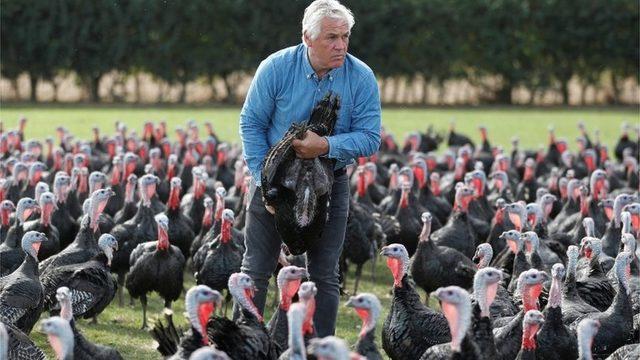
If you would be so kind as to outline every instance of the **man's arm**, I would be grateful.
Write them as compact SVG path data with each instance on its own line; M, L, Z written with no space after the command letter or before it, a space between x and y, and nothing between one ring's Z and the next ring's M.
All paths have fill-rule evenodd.
M243 146L244 158L255 181L258 187L261 183L260 176L263 160L269 150L267 132L275 104L275 80L273 64L270 59L266 59L258 67L252 81L240 115L240 124L239 128Z
M372 72L363 76L362 81L356 89L354 99L354 104L350 127L350 132L327 137L329 145L328 157L343 161L348 161L363 156L369 156L375 153L379 149L381 138L380 139L381 116L380 101L378 87L375 77Z

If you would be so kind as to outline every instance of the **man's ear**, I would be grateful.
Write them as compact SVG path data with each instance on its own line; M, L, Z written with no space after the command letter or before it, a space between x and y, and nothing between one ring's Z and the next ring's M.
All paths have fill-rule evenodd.
M305 32L303 35L304 42L307 47L312 47L312 45L311 40L306 31Z

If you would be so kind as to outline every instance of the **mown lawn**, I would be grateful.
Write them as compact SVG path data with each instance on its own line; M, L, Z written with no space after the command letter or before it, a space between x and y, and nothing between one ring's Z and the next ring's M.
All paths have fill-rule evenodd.
M534 148L547 143L547 126L555 126L557 136L566 138L573 148L577 134L576 123L582 119L592 135L599 128L602 141L613 148L620 131L620 126L624 121L634 125L639 123L638 111L631 109L543 109L487 108L480 109L383 109L383 125L399 139L403 139L407 132L426 129L431 123L437 131L445 132L451 119L456 121L458 131L469 134L476 142L480 138L476 127L483 125L487 126L491 142L510 149L510 139L516 135L524 148ZM216 131L223 140L238 141L238 120L239 108L159 108L79 107L27 107L1 106L0 119L6 129L14 127L19 117L24 114L29 120L26 131L27 137L43 138L55 135L55 127L63 125L79 138L90 138L92 126L98 125L104 133L113 133L115 120L124 121L130 128L140 133L143 121L167 120L170 129L183 125L187 120L194 119L198 122L211 121ZM93 341L117 347L126 359L158 359L159 355L154 348L154 343L146 332L139 329L141 324L141 305L137 302L134 306L119 307L114 303L100 316L98 325L92 325L84 320L78 320L78 324L86 336ZM382 261L378 261L376 283L371 280L371 267L366 265L360 290L375 293L380 299L385 309L379 321L378 334L391 300L389 289L393 279ZM353 344L356 340L361 322L353 310L340 306L337 334ZM149 316L151 320L162 317L162 303L158 296L151 296L149 302ZM174 318L178 324L186 324L183 317L184 303L180 301L174 304ZM31 334L38 344L52 354L44 336L35 331ZM188 273L185 288L194 284L193 277ZM348 290L352 291L353 275L351 271L349 278ZM268 309L265 317L269 319L272 309ZM276 292L270 291L272 297Z

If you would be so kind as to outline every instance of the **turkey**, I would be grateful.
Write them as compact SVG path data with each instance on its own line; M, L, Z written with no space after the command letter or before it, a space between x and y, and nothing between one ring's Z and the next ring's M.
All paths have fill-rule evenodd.
M476 269L474 263L466 256L453 248L435 245L429 238L430 233L432 216L429 212L424 212L421 217L423 224L423 228L419 238L418 246L411 263L410 272L416 284L426 291L427 297L425 304L428 304L428 295L433 291L443 286L454 285L464 288L470 288L473 283L473 277Z
M25 257L25 253L22 249L20 245L24 234L23 225L26 219L35 211L39 209L37 202L30 198L24 198L18 200L16 211L14 224L9 229L4 242L0 244L0 277L8 275L18 268Z
M34 344L32 340L15 326L0 321L0 359L31 360L46 360L47 358L44 352Z
M596 308L586 302L581 298L577 288L576 279L576 267L579 255L579 251L577 246L572 245L567 248L567 265L565 282L563 291L562 302L563 322L566 324L570 324L585 314L599 312Z
M287 342L288 346L287 350L280 355L279 360L288 360L305 359L306 357L305 341L303 335L303 323L305 316L305 305L301 303L293 303L289 308L286 314L287 320L287 324L289 331Z
M202 244L203 239L206 235L213 225L214 221L213 217L214 213L213 209L214 203L213 199L206 195L203 201L204 205L204 212L203 217L201 221L202 226L200 231L194 238L191 244L190 249L190 256L194 256Z
M130 261L130 271L126 279L126 287L130 295L134 298L140 298L143 312L143 318L142 329L147 328L147 292L157 291L164 300L164 307L171 309L171 302L178 299L183 289L183 274L186 261L179 248L170 244L168 236L168 220L165 214L158 214L155 219L157 224L157 241L150 241L141 243L131 252Z
M593 359L592 348L594 341L594 339L598 332L601 326L600 322L597 320L587 318L582 320L581 320L576 329L578 345L578 359L583 360L589 360Z
M86 340L83 336L79 337L73 332L71 323L59 316L55 316L50 318L43 320L40 326L40 330L47 335L54 351L58 359L73 359L82 360L99 359L101 360L122 359L120 355L114 349L108 348L94 344Z
M393 300L382 330L382 345L389 358L413 360L417 359L431 346L451 341L447 320L443 315L428 308L420 301L419 295L409 280L406 274L409 266L409 258L406 248L400 244L391 244L382 248L381 255L387 257L387 265L394 276Z
M180 202L181 180L177 177L171 178L170 187L170 192L165 213L169 221L169 238L170 242L181 250L186 259L189 255L189 250L195 235L193 229L193 221L183 214L180 209Z
M222 220L221 231L216 238L208 243L203 244L193 258L193 264L196 268L195 279L198 284L204 284L212 288L221 292L225 289L228 283L230 275L240 271L244 250L240 247L234 239L233 225L234 217L233 211L229 209L225 209L222 213Z
M111 234L102 234L98 241L98 246L101 251L88 261L81 263L71 263L67 265L56 265L49 268L47 272L41 275L41 279L44 290L44 309L54 309L57 304L55 297L57 288L64 286L70 290L70 299L74 316L87 319L91 317L96 324L98 316L111 302L115 296L117 285L110 273L110 266L114 251L117 250L117 241Z
M593 351L596 355L605 357L609 355L619 347L628 343L631 338L633 327L633 315L629 293L629 284L627 278L633 256L632 254L625 252L620 252L616 258L614 267L616 276L618 283L618 291L612 304L606 311L588 314L576 320L571 326L574 330L583 318L587 318L599 321L601 327L593 340Z
M56 292L56 298L59 304L60 312L60 318L68 322L72 330L74 339L74 357L81 359L114 360L122 360L122 357L116 349L110 347L94 344L88 341L82 333L75 327L74 317L72 307L72 294L68 287L59 287Z
M340 103L339 98L329 93L314 108L308 122L301 124L293 124L279 142L270 149L264 160L262 172L261 189L265 202L275 216L276 227L284 242L289 248L292 254L298 255L306 251L308 244L318 241L327 218L327 208L333 182L333 160L326 158L304 159L297 158L291 144L294 139L302 139L307 131L312 131L320 136L327 136L331 134L337 119Z
M228 288L236 303L241 309L241 315L235 322L223 317L210 317L207 323L207 334L210 342L216 344L217 348L225 352L233 359L241 359L272 360L278 358L277 347L271 340L264 325L262 316L252 301L255 286L252 279L248 275L241 273L233 273L229 279Z
M387 243L399 243L404 245L411 256L415 253L418 243L418 239L422 229L422 224L420 220L420 215L427 210L423 206L419 204L418 199L412 192L414 181L413 173L410 168L405 167L400 170L400 174L406 173L408 175L402 177L400 183L400 196L398 206L394 214L400 226L400 232L395 236L388 236ZM436 218L432 218L432 227L437 230L443 227Z
M303 324L303 333L305 337L305 341L316 336L313 320L315 314L316 302L315 296L317 295L318 290L314 282L310 281L306 281L301 284L298 293L299 301L305 305L305 314Z
M222 298L221 294L217 291L211 289L205 285L197 285L188 290L185 299L185 307L190 328L185 335L182 331L175 328L172 319L172 312L165 309L166 325L158 320L150 332L153 338L157 341L158 345L157 349L161 355L175 360L180 359L188 359L194 351L204 346L209 345L206 329L207 322L210 316L221 306Z
M136 186L138 181L138 177L134 174L131 174L127 177L126 182L124 195L123 206L115 214L113 219L116 224L121 224L134 217L137 211L138 207L135 201L135 196Z
M268 332L274 343L283 351L287 345L289 329L288 329L286 317L293 298L296 294L299 288L302 279L310 277L307 270L296 266L284 266L279 272L277 278L277 282L279 293L280 302L277 310L272 317L267 325Z
M634 195L624 194L620 194L614 199L613 218L607 225L604 235L602 236L603 248L604 253L612 257L617 254L620 246L621 232L621 215L624 206L633 203L635 199Z
M545 316L540 311L534 310L529 310L524 317L522 326L523 328L521 347L516 357L517 360L536 360L539 349L537 343L539 340L535 339L539 334L539 329L546 324ZM552 354L551 358L555 358L559 354Z
M494 329L495 342L497 351L506 359L513 359L517 354L520 347L520 341L522 337L522 321L527 311L532 310L538 310L538 298L542 290L542 283L548 279L547 274L536 269L530 269L520 274L518 281L518 293L521 297L523 306L522 310L512 318L507 320L507 325Z
M11 216L12 212L16 209L14 204L9 200L3 200L0 204L0 244L4 241L7 235L8 231L11 226L12 221Z
M491 318L496 296L503 276L501 271L494 268L486 267L478 270L474 278L473 291L473 298L476 302L472 304L472 323L470 331L471 338L477 345L479 350L489 359L497 357L497 351L493 334L493 326Z
M51 223L58 229L61 249L66 248L74 239L79 230L79 224L71 215L67 206L67 200L70 184L70 177L64 172L58 172L55 177L53 185L54 194L57 202L56 207L51 217Z
M133 250L141 243L148 241L153 241L157 239L158 231L153 211L151 208L151 198L155 193L155 189L158 179L155 175L143 175L139 180L139 190L142 198L135 216L131 219L122 224L116 225L113 229L111 233L118 241L118 246L119 250L115 255L112 264L111 270L118 275L119 291L118 290L119 301L119 305L124 306L124 301L122 290L124 286L125 275L128 271L130 266L130 256Z
M109 189L96 190L91 196L89 203L89 210L82 220L80 229L73 242L59 253L43 261L39 267L43 277L46 277L49 271L61 266L82 263L88 261L100 252L96 239L99 233L99 225L98 220L107 202L114 193ZM54 292L57 287L49 290Z
M544 324L540 328L537 337L537 347L536 352L537 356L544 359L558 357L565 359L573 357L578 351L577 344L574 334L570 331L569 327L564 325L563 320L562 297L563 299L563 279L565 275L565 268L561 263L557 263L552 266L551 273L552 281L547 304L543 312L545 320Z
M358 340L355 345L355 351L369 360L383 360L375 342L375 333L376 323L381 313L382 307L380 301L374 294L368 293L362 293L358 295L350 297L345 306L354 308L358 315L362 321L362 325Z
M201 223L195 219L202 219L204 212L204 204L203 202L206 188L207 174L201 167L193 167L191 171L192 173L193 186L190 191L190 192L184 195L181 200L181 210L187 217L193 221L193 233L199 233L200 231ZM185 179L181 177L183 186L187 186Z
M446 344L441 344L432 346L425 351L420 358L421 360L442 359L458 358L465 359L481 359L482 357L478 348L472 338L467 333L471 323L471 301L467 291L457 286L448 286L450 287L439 288L434 292L434 296L439 299L444 315L448 321L451 334L451 342Z
M36 231L44 233L47 237L47 240L38 251L38 261L41 261L59 252L60 250L60 236L56 227L51 224L51 214L55 208L56 204L55 196L50 192L46 192L41 194L38 200L40 207L40 219L36 220L28 221L24 224L24 231Z
M39 277L37 254L42 242L46 241L47 239L45 234L33 231L28 231L22 238L22 249L26 254L22 263L14 272L0 279L0 321L13 325L28 335L39 317L43 307L43 289Z
M457 250L469 258L474 255L476 243L476 235L473 229L468 212L469 203L474 193L473 189L462 185L457 188L456 193L456 200L454 206L454 211L446 224L440 229L436 231L431 235L431 239L435 245L442 246L447 246Z

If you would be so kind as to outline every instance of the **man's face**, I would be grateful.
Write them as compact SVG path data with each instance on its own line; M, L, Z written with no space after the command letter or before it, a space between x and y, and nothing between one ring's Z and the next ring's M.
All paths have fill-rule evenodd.
M315 71L322 70L326 70L341 67L344 62L348 47L350 32L349 27L347 22L341 19L324 18L321 23L321 31L317 38L313 40L306 36L307 44L310 49L310 56L314 67L318 67Z

